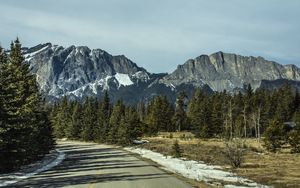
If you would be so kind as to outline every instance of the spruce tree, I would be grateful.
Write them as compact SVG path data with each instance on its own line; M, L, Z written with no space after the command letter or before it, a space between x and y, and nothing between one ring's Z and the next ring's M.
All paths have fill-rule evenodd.
M126 107L124 115L121 119L119 128L118 129L117 136L118 144L124 145L128 145L132 143L133 140L137 139L137 137L141 136L141 123L139 119L139 117L135 109L134 108L129 106L130 107Z
M1 51L1 76L0 81L1 89L0 93L1 103L1 113L3 114L1 117L1 129L0 133L1 151L2 152L1 157L5 160L0 160L0 166L2 170L7 171L15 169L21 165L30 163L32 161L37 159L50 150L53 146L52 131L47 116L43 107L43 102L38 90L38 86L34 75L30 74L28 64L23 63L24 59L21 50L21 45L18 39L11 43L11 49L8 59Z
M172 149L172 153L173 157L177 158L182 157L182 149L180 147L178 140L176 139L173 144Z
M72 114L71 119L71 123L68 128L67 133L67 137L71 139L78 140L80 139L80 134L82 130L83 119L82 121L83 115L81 106L79 102L75 102L75 105Z
M180 131L188 128L187 124L188 124L186 112L185 113L186 107L185 101L187 97L187 96L185 92L180 92L176 100L176 104L175 111L173 118L173 122L176 127L177 130Z
M207 138L211 136L212 136L213 133L211 128L211 106L209 98L203 91L199 90L197 90L192 98L188 107L188 116L192 127L194 132L195 132L197 137Z
M124 115L125 106L124 105L122 100L118 100L114 107L110 118L109 125L109 129L107 137L107 141L110 143L117 143L117 133L120 126L121 120Z
M83 118L82 122L83 126L82 127L81 136L82 140L87 141L94 141L96 136L95 134L96 134L95 130L97 126L97 119L96 115L97 109L96 100L92 98L87 98L83 106L84 106L83 113Z
M264 145L268 151L275 152L277 151L281 148L284 143L285 139L285 132L283 123L277 120L271 120L270 123L269 127L267 128L264 134Z
M65 95L62 100L60 102L58 108L54 113L55 115L52 120L52 121L54 128L54 135L58 138L62 138L67 136L68 134L66 132L71 125L71 113L70 104L67 97Z

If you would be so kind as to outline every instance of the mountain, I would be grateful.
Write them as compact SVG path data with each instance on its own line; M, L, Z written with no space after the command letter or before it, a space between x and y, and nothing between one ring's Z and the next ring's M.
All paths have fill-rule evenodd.
M32 48L23 48L23 54L25 58L25 62L29 63L31 72L35 74L41 90L45 95L48 100L54 100L66 95L73 99L81 99L87 96L91 96L102 97L103 91L108 90L114 101L123 98L125 102L134 103L146 99L159 92L165 93L172 92L170 89L161 84L150 85L166 75L164 74L152 74L137 65L123 55L114 56L101 49L94 49L92 50L85 46L72 46L65 48L60 46L47 43L38 45ZM158 87L162 85L162 88Z
M283 65L270 61L266 60L261 57L247 57L228 53L218 52L211 55L202 55L196 58L186 61L183 65L179 65L173 73L169 74L153 74L139 66L123 55L114 56L101 49L90 49L85 46L72 46L65 48L61 46L46 43L30 48L22 48L25 59L25 63L29 63L31 72L36 75L41 90L45 95L47 100L56 100L66 95L73 99L81 100L87 96L101 97L106 89L108 91L113 101L115 101L121 98L127 103L136 103L142 100L147 100L153 96L159 94L165 94L170 100L175 101L176 95L179 91L185 90L190 96L197 87L204 88L207 92L228 90L231 91L242 90L246 84L251 84L254 89L261 87L272 89L278 88L286 80L296 87L300 85L300 69L294 65Z
M173 87L177 87L183 83L187 84L191 84L197 87L201 87L206 84L214 91L221 91L225 90L232 91L236 89L243 88L245 84L250 84L255 89L259 88L263 80L271 83L276 80L275 85L276 87L277 80L292 80L296 82L300 82L300 69L294 65L282 65L275 62L266 60L261 57L249 57L228 53L219 52L209 55L202 55L196 58L186 61L183 65L179 65L175 71L161 79L160 82Z

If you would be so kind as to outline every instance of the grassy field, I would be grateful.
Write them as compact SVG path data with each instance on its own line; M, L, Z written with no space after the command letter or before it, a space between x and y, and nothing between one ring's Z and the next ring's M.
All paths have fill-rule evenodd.
M246 177L259 183L268 185L272 185L275 187L300 187L300 154L290 154L288 149L284 149L277 153L270 153L264 150L262 143L254 139L247 139L245 142L246 153L241 167L235 169L230 166L222 154L225 149L225 144L223 140L219 139L211 139L205 140L195 139L191 133L186 132L184 133L161 133L156 137L144 138L151 142L142 146L142 147L165 154L170 155L173 142L177 139L183 152L183 156L189 159L203 161L208 164L219 165L228 171L233 172L243 177Z

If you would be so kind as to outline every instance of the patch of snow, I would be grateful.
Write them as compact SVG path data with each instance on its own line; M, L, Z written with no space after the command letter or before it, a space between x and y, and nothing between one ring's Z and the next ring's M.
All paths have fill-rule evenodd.
M86 89L87 85L83 85L85 86L82 86L72 91L69 91L64 94L67 95L73 94L77 97L82 97L83 95L83 91Z
M133 83L130 78L128 74L116 73L114 76L118 82L120 87L121 85L125 86L128 86L133 84Z
M108 80L112 78L112 76L108 76L104 79L103 84L103 90L109 90Z
M144 82L146 82L150 79L148 74L146 72L142 71L139 71L137 72L131 76L137 79L142 80Z
M97 94L97 86L100 85L99 81L95 81L95 82L90 84L90 88L91 88L94 94Z
M98 86L102 86L104 91L109 89L108 80L113 77L111 76L107 76L103 79L99 79L94 81L94 82L83 85L72 91L68 91L64 94L67 95L73 94L77 97L82 97L83 95L84 90L87 88L91 89L94 94L98 94L97 89ZM59 88L62 86L58 85Z
M147 140L133 140L132 143L135 144L140 144L149 143L149 141Z
M24 55L25 59L25 61L30 61L33 57L34 56L39 53L43 51L48 48L48 45L46 45L46 46L37 51L30 53Z
M230 188L234 186L235 188L237 187L241 188L242 187L257 187L268 188L268 186L261 185L254 182L245 178L239 177L234 174L229 172L223 171L221 167L219 166L208 165L204 163L191 160L188 161L181 158L173 158L169 156L165 156L159 153L144 149L128 147L123 149L141 155L142 157L150 159L159 164L163 166L163 168L169 171L180 174L187 178L194 179L199 181L212 182L224 181L225 182L230 182L230 184L240 184L244 186L227 185L224 187Z
M54 52L58 47L58 45L52 45L51 48Z
M39 173L50 169L59 164L64 160L65 156L64 152L57 150L59 153L59 154L55 160L44 166L30 173L11 173L13 174L8 176L2 177L0 177L0 187L2 187L19 182L20 181L26 179L35 175ZM1 180L3 179L10 179L8 180Z
M172 91L174 91L176 87L175 88L174 84L170 83L164 83L164 85L165 85L170 88L171 88Z

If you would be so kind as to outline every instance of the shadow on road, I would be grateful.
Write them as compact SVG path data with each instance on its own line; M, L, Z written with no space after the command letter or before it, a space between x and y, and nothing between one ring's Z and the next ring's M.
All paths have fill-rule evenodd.
M8 187L36 187L40 188L45 187L58 187L89 184L116 181L130 181L148 179L153 179L169 177L170 174L160 171L160 173L133 174L129 172L130 168L140 168L152 166L146 163L138 163L136 158L130 157L131 155L116 149L108 147L102 148L98 148L82 145L84 146L68 144L58 148L66 153L66 159L59 165L51 169L40 174ZM107 172L108 169L111 172Z

